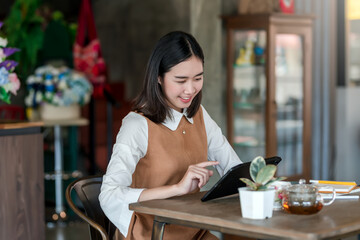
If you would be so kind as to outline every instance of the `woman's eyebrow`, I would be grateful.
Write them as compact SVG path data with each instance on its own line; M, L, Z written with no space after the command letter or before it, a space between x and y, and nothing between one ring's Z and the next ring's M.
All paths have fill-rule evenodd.
M204 72L202 72L196 75L195 76L195 77L203 75Z
M175 78L180 79L186 79L190 77L185 76L175 76ZM197 74L193 77L197 77L203 75L204 72L202 72Z

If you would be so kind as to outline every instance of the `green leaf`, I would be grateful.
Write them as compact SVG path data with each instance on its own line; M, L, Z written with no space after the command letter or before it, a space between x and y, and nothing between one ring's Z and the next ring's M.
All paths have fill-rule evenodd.
M0 100L1 100L9 104L10 104L10 94L7 92L6 92L4 88L0 87Z
M246 178L240 178L240 180L244 182L249 188L253 190L257 190L257 185L253 182L250 180Z
M271 184L275 182L284 180L287 178L285 177L276 177L278 178L274 178L269 181L269 182L264 185L266 188Z
M255 158L254 158L251 163L250 166L250 175L253 180L256 181L257 176L259 172L262 168L266 166L266 163L263 157L259 156Z
M267 165L260 170L256 178L255 183L263 185L270 181L274 176L277 168L275 165L270 164L268 165Z
M282 181L286 179L288 177L278 177L273 180L277 181Z
M8 58L18 62L19 64L15 71L21 79L25 79L33 70L37 62L37 57L39 49L42 47L43 35L42 27L43 17L37 14L37 10L40 5L40 0L15 0L7 17L4 22L4 26L5 34L8 39L8 46L19 48L21 52L15 54Z
M268 185L264 185L260 186L256 189L259 190L264 190L268 189L267 186Z

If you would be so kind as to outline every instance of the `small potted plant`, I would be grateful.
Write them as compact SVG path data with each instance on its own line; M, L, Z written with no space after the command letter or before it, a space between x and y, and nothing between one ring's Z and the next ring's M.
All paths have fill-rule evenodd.
M242 215L244 218L257 219L263 219L272 217L274 202L275 192L275 188L269 186L277 181L285 180L285 177L274 177L277 168L275 165L271 164L266 165L264 158L259 156L252 160L250 167L250 175L252 180L245 178L240 178L248 187L239 188L239 193Z

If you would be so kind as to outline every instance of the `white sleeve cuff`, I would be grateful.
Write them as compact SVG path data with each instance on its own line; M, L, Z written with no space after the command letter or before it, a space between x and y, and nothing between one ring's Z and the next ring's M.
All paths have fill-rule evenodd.
M121 212L123 213L119 216L118 217L119 226L116 226L123 235L123 236L127 237L129 227L130 223L133 213L133 211L129 210L129 204L123 204ZM141 193L144 189L132 189L131 193L129 193L126 197L126 202L132 203L133 202L137 202ZM132 200L130 199L136 199L136 201L128 202Z

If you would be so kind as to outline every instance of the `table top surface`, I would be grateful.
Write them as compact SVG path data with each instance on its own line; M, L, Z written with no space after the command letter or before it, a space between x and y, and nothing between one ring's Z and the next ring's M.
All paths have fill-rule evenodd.
M15 129L24 128L37 127L41 127L45 124L41 121L36 121L32 122L28 121L14 121L8 120L6 121L0 121L0 129Z
M203 192L161 200L154 200L129 204L129 208L135 211L148 214L155 215L158 221L208 229L225 233L257 238L278 239L328 239L360 233L360 200L347 199L341 200L337 200L329 206L325 206L321 211L316 214L310 215L296 215L287 213L282 210L274 211L272 218L263 220L255 220L242 218L238 194L205 202L200 200L204 193Z
M43 127L43 126L47 127L58 126L85 126L89 124L89 120L85 118L79 118L75 119L69 119L49 120L29 121L13 121L9 120L5 121L0 121L0 129L16 129L20 128L39 127Z

